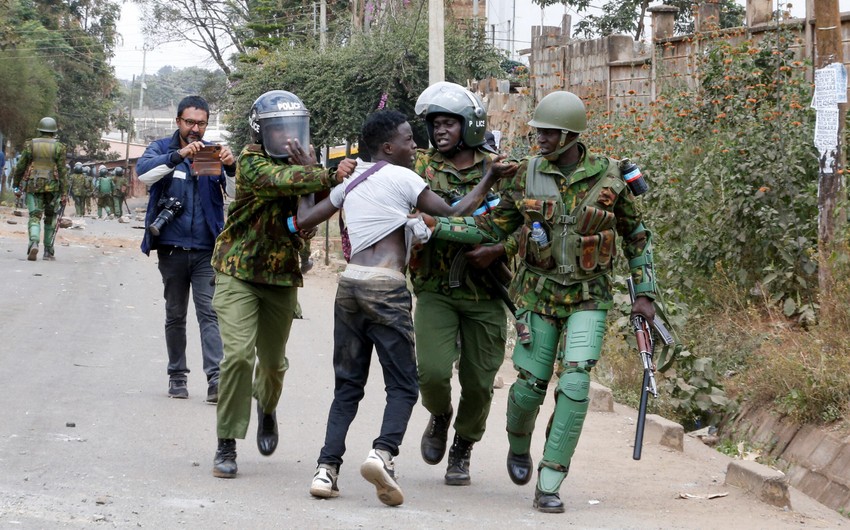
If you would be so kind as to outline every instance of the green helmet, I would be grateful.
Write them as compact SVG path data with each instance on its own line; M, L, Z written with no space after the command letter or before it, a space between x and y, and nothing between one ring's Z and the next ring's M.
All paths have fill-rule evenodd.
M122 167L118 167L114 169L114 175L118 177L120 177L124 175L124 170Z
M491 150L485 141L485 134L487 127L487 114L482 101L479 96L457 84L448 82L438 82L425 89L419 97L415 105L415 113L425 117L429 138L432 144L436 145L433 130L433 119L440 114L446 114L459 117L462 125L461 132L461 140L456 149L463 145L474 148L480 146L486 149Z
M587 128L586 108L580 98L571 92L565 91L556 91L545 96L535 108L533 118L527 125L537 128L554 129L578 133L584 132Z
M44 117L38 122L37 130L41 132L52 133L56 133L58 130L57 124L54 118L50 117Z
M73 168L73 172L76 174L82 174L83 172L83 166L81 162L76 162Z
M108 170L105 165L100 165L98 169L98 177L104 177L108 175Z
M83 166L82 169L82 173L87 176L90 176L91 174L91 167L89 166Z

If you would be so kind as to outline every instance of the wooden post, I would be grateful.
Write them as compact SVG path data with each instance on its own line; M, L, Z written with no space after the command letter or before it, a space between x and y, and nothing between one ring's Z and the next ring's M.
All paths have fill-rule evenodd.
M844 202L846 193L843 183L843 174L846 161L843 143L844 125L847 103L837 104L837 136L834 140L834 148L821 148L818 181L818 246L820 258L819 269L819 288L821 293L829 292L833 284L833 277L830 258L835 251L835 235L837 229L842 230L846 224L845 214L841 206ZM817 0L814 5L816 52L815 68L820 69L834 63L843 64L843 56L840 18L838 0ZM818 111L820 121L822 111L820 104ZM818 90L816 77L816 92Z

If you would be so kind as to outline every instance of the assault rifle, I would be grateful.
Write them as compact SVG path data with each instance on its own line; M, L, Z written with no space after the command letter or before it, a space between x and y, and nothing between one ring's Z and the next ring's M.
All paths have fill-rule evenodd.
M652 393L653 397L657 397L657 386L655 378L655 365L653 359L655 343L652 331L655 330L666 346L674 344L674 339L658 317L654 319L651 326L642 315L634 315L631 320L639 352L643 366L643 380L637 422L633 455L633 459L640 460L641 456L645 425L648 394ZM626 280L631 304L634 305L636 297L632 280L629 276Z

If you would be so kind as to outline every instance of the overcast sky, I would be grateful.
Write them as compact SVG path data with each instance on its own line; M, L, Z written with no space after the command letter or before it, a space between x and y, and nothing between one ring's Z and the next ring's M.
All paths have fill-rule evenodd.
M145 40L141 32L141 14L138 6L132 2L124 2L118 28L124 43L117 48L115 56L111 62L119 79L130 79L134 76L139 77L143 70L143 58L145 73L155 73L164 66L172 66L178 68L197 66L209 69L217 68L205 51L189 43L159 45L144 54ZM514 37L516 50L530 47L531 26L543 25L559 25L564 13L572 13L574 25L580 18L573 10L568 10L562 5L542 9L530 0L489 0L488 5L488 19L490 24L495 26L495 38L502 43L503 48L510 50L510 26L508 22L515 16ZM792 15L800 17L805 15L805 0L774 0L774 5L792 4ZM850 11L850 0L838 0L841 12ZM592 4L603 5L606 0L594 0ZM735 0L744 6L746 0ZM653 5L663 3L657 0Z

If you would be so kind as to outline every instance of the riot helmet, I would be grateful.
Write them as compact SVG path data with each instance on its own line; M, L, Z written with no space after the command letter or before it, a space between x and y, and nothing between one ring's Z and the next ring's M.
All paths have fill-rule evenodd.
M43 117L39 122L37 126L37 130L41 132L50 133L55 134L58 130L57 124L55 119L51 117Z
M289 155L287 145L287 139L297 139L305 149L309 148L310 137L309 124L309 113L300 98L291 92L280 90L274 90L262 94L253 104L250 112L249 123L252 141L263 145L265 152L273 158L288 159Z
M83 172L83 167L81 162L76 162L73 168L73 172L76 174L82 174Z
M457 84L448 82L438 82L425 89L419 97L415 105L415 114L424 116L431 145L436 145L433 129L433 119L441 113L458 117L462 123L461 134L461 140L455 149L459 149L464 145L472 148L481 146L487 150L493 151L485 141L485 134L487 127L487 114L482 101L479 96Z
M108 170L105 165L100 165L98 169L98 177L104 177L108 175Z
M555 160L561 154L570 148L577 142L577 138L567 144L566 140L568 133L583 133L587 128L586 110L584 104L578 96L568 91L555 91L542 98L535 109L532 120L527 123L532 127L546 129L556 129L561 131L561 135L558 149L546 155L547 160Z
M122 177L124 174L124 168L120 167L118 167L114 169L114 176L118 177Z
M91 174L91 167L89 166L83 166L82 169L82 173L86 176L90 176Z

